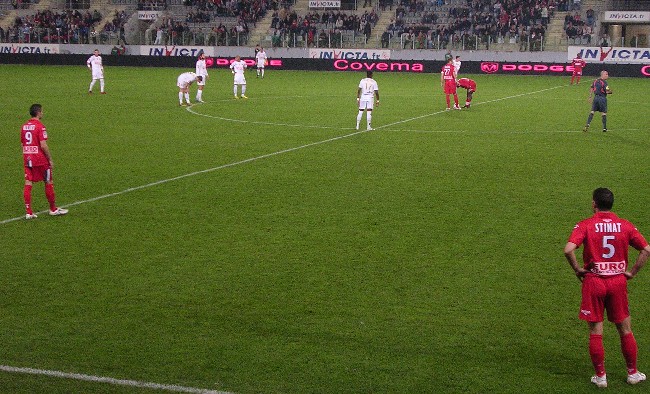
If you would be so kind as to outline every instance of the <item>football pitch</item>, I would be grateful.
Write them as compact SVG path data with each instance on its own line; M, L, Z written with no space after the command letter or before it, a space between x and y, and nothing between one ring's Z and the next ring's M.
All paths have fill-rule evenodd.
M105 67L107 95L87 94L90 77L87 67L0 66L3 89L0 147L0 393L149 393L150 387L189 392L270 393L445 393L593 392L586 323L577 319L581 287L561 252L575 223L591 214L591 191L601 185L612 189L616 198L614 210L650 237L649 149L650 112L646 98L650 80L611 77L607 134L597 113L587 134L582 131L590 106L587 101L590 76L578 86L569 86L570 77L471 75L478 87L470 110L446 112L439 74L375 74L382 97L373 115L373 131L355 130L357 85L366 73L268 71L264 80L247 71L247 100L233 100L231 72L213 69L204 92L205 103L179 108L176 76L192 69ZM71 209L67 216L24 220L20 131L32 103L42 103L52 156L58 205ZM650 372L650 270L647 266L629 285L633 326L639 347L639 370ZM610 391L644 392L650 383L629 387L616 329L607 323L604 336ZM33 188L34 211L48 209L41 183ZM28 373L6 371L8 367L36 369ZM54 377L47 370L81 375ZM462 106L466 91L458 90Z

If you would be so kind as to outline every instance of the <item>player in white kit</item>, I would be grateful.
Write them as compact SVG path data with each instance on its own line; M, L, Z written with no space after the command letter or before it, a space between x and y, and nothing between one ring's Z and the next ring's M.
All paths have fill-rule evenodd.
M359 125L365 110L366 112L367 130L374 130L371 126L372 115L372 111L374 107L375 100L376 98L376 104L379 105L379 91L377 82L373 78L373 71L367 71L367 77L361 80L358 87L357 95L357 99L359 110L356 123L356 129L359 130Z
M244 71L247 67L246 63L241 60L240 56L236 56L235 61L231 63L230 68L234 76L234 85L233 90L235 99L239 99L238 92L238 85L241 85L241 98L247 99L245 95L246 89L246 82L244 74Z
M193 82L202 80L202 76L199 76L192 72L185 72L180 75L177 79L177 85L179 88L179 105L182 106L191 105L189 93L189 87ZM187 104L183 104L183 97L184 97Z
M207 67L205 57L205 53L201 52L198 59L196 63L196 75L203 77L200 81L197 81L198 91L197 89L196 101L203 103L202 96L203 91L206 81L208 77Z
M92 94L92 90L97 80L101 81L100 82L100 90L101 94L105 94L104 86L105 88L103 69L102 59L99 53L99 49L95 49L92 56L91 55L87 61L87 66L91 72L92 79L89 88L89 94Z
M267 63L267 56L264 50L264 48L261 48L256 55L257 65L257 77L265 78L264 77L265 66Z
M459 71L462 63L460 59L460 56L456 56L454 60L453 59L452 64L454 68L456 76L460 75L459 74Z

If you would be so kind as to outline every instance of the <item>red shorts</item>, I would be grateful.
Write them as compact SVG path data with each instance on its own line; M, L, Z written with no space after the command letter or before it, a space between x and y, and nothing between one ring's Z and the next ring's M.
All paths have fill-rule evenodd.
M602 277L588 274L584 279L582 283L582 299L579 316L580 319L590 322L602 322L604 319L604 310L607 311L608 320L614 323L620 323L626 318L630 316L629 309L627 287L627 278L623 275L616 275L608 277Z
M574 70L572 76L580 76L582 75L582 71Z
M25 167L25 180L33 182L38 182L43 181L48 182L52 181L52 169L48 164L47 166Z
M444 93L447 94L456 94L457 90L456 89L456 82L453 80L446 80L445 82L444 89Z

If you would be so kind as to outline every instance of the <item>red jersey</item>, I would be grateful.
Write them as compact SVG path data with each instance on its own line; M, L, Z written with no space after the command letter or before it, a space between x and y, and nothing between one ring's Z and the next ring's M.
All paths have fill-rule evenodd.
M586 66L586 62L581 58L574 58L572 61L572 67L573 65L574 72L582 72L582 69Z
M446 81L450 80L455 81L455 70L453 66L453 65L448 63L443 66L442 71L443 79Z
M649 244L633 224L611 212L596 212L593 216L578 223L569 237L569 241L579 246L584 243L583 260L585 269L598 276L608 276L622 274L626 271L628 262L628 249L630 245L640 251Z
M47 134L45 126L38 119L32 118L22 126L21 133L21 141L23 149L24 163L24 167L32 167L45 166L49 165L49 161L41 149L41 141L47 140Z
M461 78L456 82L458 82L458 86L474 92L476 91L476 85L475 81L472 80L467 78Z

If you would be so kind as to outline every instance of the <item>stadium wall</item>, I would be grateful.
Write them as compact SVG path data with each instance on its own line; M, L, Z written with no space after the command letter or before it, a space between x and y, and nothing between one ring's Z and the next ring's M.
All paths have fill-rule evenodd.
M39 44L1 44L0 49L0 64L77 65L84 66L89 54L96 48L103 52L104 64L109 66L168 67L194 69L196 55L203 50L207 54L209 68L227 68L235 55L239 55L247 61L249 67L254 67L253 48L231 47L188 47L128 46L125 55L106 55L115 48L111 46ZM383 72L422 73L438 73L443 65L445 52L429 51L345 50L339 53L334 50L282 48L267 51L270 59L267 69L288 70L350 71L360 72L368 70ZM463 62L462 71L467 74L555 75L567 75L573 71L567 60L567 52L547 53L507 53L491 52L457 52L453 55L460 55ZM650 64L608 64L588 63L583 74L595 76L605 67L614 77L650 77ZM413 53L420 53L423 58L417 58Z

